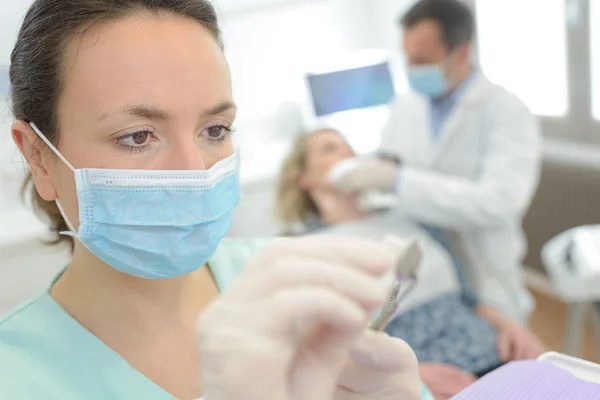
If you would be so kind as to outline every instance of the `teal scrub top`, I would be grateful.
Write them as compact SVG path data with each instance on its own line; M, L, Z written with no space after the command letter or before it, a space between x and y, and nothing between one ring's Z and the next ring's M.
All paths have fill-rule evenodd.
M130 365L124 359L71 317L46 291L15 310L0 321L0 399L21 400L101 400L129 400L133 399L154 400L174 400L174 397ZM239 273L249 257L265 245L265 240L223 241L209 263L220 290L224 290ZM424 387L424 400L432 399Z

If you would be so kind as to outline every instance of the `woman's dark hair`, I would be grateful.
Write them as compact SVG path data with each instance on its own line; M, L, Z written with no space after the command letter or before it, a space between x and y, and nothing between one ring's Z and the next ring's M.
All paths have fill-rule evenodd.
M68 45L72 37L84 35L92 26L127 17L136 13L173 14L193 19L206 28L222 47L221 35L215 10L209 0L36 0L26 14L11 56L10 74L12 111L16 119L35 123L51 142L56 145L60 135L57 107L64 84L64 63ZM69 230L54 202L45 201L37 193L29 173L22 187L22 195L31 197L32 204L38 213L50 220L51 230L56 236L52 243L57 243L63 240L73 243L71 237L59 237L57 232Z
M458 0L419 0L408 12L401 17L400 22L401 26L405 29L409 29L426 20L432 20L436 22L440 25L442 32L442 39L448 50L453 50L461 44L471 42L475 33L475 23L473 14L467 5Z

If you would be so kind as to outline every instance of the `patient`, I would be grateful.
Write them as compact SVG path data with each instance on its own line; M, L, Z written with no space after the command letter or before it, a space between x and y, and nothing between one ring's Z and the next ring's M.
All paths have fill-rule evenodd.
M355 199L346 197L336 192L329 181L329 172L335 164L354 156L354 152L340 134L332 130L321 130L299 137L285 162L281 174L278 195L278 218L288 227L303 228L304 232L362 236L378 239L389 233L404 238L416 236L422 241L424 256L417 284L403 302L398 316L386 329L389 334L404 339L413 347L421 363L420 369L422 380L434 393L437 399L444 399L455 395L479 377L508 361L535 358L546 350L535 335L526 328L502 315L493 308L478 303L476 298L461 283L456 265L447 250L418 225L391 211L384 213L370 213L360 209Z

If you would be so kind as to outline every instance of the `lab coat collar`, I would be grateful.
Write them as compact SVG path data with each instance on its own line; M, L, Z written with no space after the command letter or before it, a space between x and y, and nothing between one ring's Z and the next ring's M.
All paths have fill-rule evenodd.
M437 142L433 144L433 150L435 155L434 159L437 159L439 154L443 152L448 145L460 130L464 123L466 118L472 109L478 105L492 94L495 87L481 71L475 71L472 80L465 90L462 97L458 100L449 116Z
M448 105L448 106L453 107L464 95L474 80L478 75L478 70L475 68L473 68L469 76L461 83L450 92L443 97L439 99L435 99L431 100L431 104L432 108Z
M486 77L484 73L478 70L473 73L476 74L472 77L472 81L466 89L463 97L459 101L459 107L462 106L477 104L481 101L489 96L493 92L495 85Z

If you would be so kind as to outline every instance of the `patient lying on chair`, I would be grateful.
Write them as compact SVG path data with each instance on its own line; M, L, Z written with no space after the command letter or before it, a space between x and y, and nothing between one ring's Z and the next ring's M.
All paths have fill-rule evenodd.
M441 399L451 397L483 375L508 361L535 358L545 351L544 346L532 332L489 306L482 305L459 277L459 269L446 249L417 224L391 211L380 213L365 212L358 207L356 200L339 194L331 185L329 175L332 167L341 161L354 156L354 152L340 134L331 130L321 130L300 137L284 163L278 193L279 219L288 226L296 228L296 233L321 233L358 236L380 239L389 234L401 237L418 237L421 241L424 255L417 283L402 303L398 317L391 322L386 330L391 335L402 338L413 347L421 363L421 377L425 384ZM299 226L305 232L298 232Z

